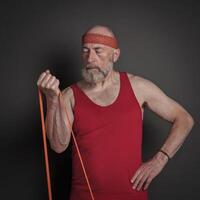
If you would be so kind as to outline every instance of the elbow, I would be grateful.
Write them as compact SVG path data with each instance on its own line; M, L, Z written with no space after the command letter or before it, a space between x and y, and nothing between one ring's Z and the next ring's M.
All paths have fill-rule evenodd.
M50 144L52 150L59 154L62 153L67 149L68 145L61 145L63 146L59 145L60 146L56 145Z
M193 127L195 123L193 117L189 114L191 113L189 113L185 110L181 110L181 111L177 113L176 117L174 118L174 122L183 126L187 129L191 130Z
M195 123L193 118L190 114L187 118L189 124L191 128L193 127Z
M55 152L59 154L63 153L66 149L67 148L62 149L61 148L57 149L54 149Z
M193 127L195 123L193 118L187 111L185 114L184 112L183 118L184 124L187 125L188 129L190 129L190 131Z
M66 147L62 148L64 147L60 148L54 148L53 150L57 153L59 154L64 152L67 148L67 145Z

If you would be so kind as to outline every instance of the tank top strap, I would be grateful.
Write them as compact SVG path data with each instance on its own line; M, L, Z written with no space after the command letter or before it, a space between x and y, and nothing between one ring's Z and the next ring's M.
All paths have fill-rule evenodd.
M74 93L75 96L77 92L76 84L74 83L71 85L70 86Z
M123 94L122 95L126 98L123 98L123 102L124 101L130 100L134 102L134 104L136 104L139 109L141 109L140 106L140 105L135 94L135 92L132 86L129 78L127 72L122 72L123 87L122 92Z
M70 86L73 92L74 98L75 99L76 99L77 93L77 89L75 83L74 83L71 85Z
M121 76L121 94L120 94L122 97L122 99L127 100L129 94L130 95L132 92L132 90L130 82L128 77L127 72L123 71L120 72Z
M87 103L87 101L88 101L86 96L82 90L81 90L77 84L78 83L74 83L70 86L72 89L74 94L75 104L79 104L82 103L80 104Z

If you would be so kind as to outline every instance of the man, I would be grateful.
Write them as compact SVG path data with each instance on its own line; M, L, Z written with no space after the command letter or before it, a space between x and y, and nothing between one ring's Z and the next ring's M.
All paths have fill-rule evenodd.
M58 153L62 152L68 147L71 137L71 129L66 119L67 116L75 134L83 159L93 193L94 197L99 200L145 200L148 198L147 189L152 180L160 173L170 158L172 158L183 143L194 125L194 121L190 114L179 104L168 96L157 86L152 82L140 76L124 72L119 72L113 69L114 63L118 60L120 53L117 38L110 28L104 26L96 25L85 32L82 38L82 52L83 66L82 73L83 79L64 89L61 93L64 99L64 105L58 98L60 93L59 84L59 80L47 70L40 75L37 84L45 94L47 99L47 109L46 120L47 136L50 142L51 148ZM164 119L172 123L172 126L168 136L164 143L156 154L146 162L142 162L141 155L142 129L144 107L147 107ZM74 144L72 146L72 187L70 197L71 200L82 200L91 199L87 184L80 163Z

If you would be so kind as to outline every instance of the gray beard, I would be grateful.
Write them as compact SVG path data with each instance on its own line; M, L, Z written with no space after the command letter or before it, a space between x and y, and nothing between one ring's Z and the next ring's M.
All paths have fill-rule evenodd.
M81 73L82 71L82 76L86 82L94 84L95 83L102 82L106 78L109 73L113 68L113 64L111 61L106 68L102 69L97 66L92 66L90 67L94 67L98 68L94 70L92 69L93 70L88 70L84 67L83 69L82 67Z

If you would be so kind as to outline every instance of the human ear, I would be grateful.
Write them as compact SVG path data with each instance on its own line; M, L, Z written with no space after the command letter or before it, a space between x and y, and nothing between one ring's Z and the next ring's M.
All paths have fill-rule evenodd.
M114 49L113 56L113 62L116 62L118 59L120 55L120 49L118 48L119 49Z

